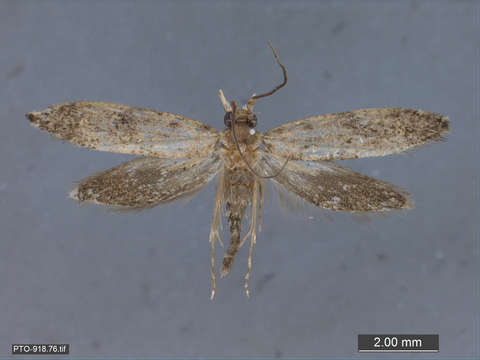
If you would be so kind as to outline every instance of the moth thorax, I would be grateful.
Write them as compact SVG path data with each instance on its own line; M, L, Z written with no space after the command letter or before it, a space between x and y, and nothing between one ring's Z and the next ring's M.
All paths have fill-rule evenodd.
M253 113L251 111L245 110L241 109L243 110L237 110L236 114L235 115L235 123L236 123L238 127L239 125L243 124L247 125L249 129L253 129L256 127L257 123L257 116ZM224 123L227 128L231 128L233 115L231 111L225 113L224 119ZM252 134L252 132L249 133L252 135L256 132L254 130Z

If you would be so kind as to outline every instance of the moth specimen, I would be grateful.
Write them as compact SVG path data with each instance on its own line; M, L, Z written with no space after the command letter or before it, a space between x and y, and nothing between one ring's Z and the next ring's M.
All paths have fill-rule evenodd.
M230 232L230 241L221 265L221 276L227 275L237 252L249 237L248 267L245 277L245 290L248 298L253 246L256 241L257 220L261 231L262 192L267 178L307 202L330 210L352 212L379 212L413 207L408 194L387 183L371 178L335 164L333 160L380 156L398 153L429 142L441 140L449 128L448 118L437 113L399 108L372 108L341 113L315 116L285 124L261 134L256 131L257 117L253 112L254 101L273 94L287 83L287 73L269 42L276 62L283 71L283 82L270 91L259 95L253 94L244 106L239 107L235 101L228 102L220 89L219 96L225 112L223 131L218 131L200 122L175 114L109 103L81 101L53 105L42 111L31 112L26 115L31 124L75 145L97 150L139 155L143 156L82 180L69 195L75 200L125 208L142 208L156 206L196 192L218 175L209 240L211 247L211 299L215 292L215 239L223 246L219 230L223 205ZM250 224L245 234L241 235L242 219L250 216Z

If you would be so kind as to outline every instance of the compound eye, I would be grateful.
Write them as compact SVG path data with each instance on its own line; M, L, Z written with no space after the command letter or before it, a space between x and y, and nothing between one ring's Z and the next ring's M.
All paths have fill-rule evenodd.
M253 118L249 121L248 126L251 128L255 128L257 124L257 117L254 113L253 116Z
M230 127L231 127L231 120L232 112L227 112L224 117L224 122L225 126Z

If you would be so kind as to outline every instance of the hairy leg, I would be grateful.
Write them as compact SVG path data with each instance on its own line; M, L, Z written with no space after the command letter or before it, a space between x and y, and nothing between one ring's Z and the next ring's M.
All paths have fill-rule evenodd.
M263 188L265 184L262 180L260 183L259 181L259 200L258 198L259 203L258 212L259 210L258 217L258 231L261 232L262 230L262 208L263 192Z
M252 231L247 232L251 237L249 250L248 261L247 272L245 276L245 286L246 296L249 297L249 279L251 271L252 255L253 251L253 247L256 241L256 224L258 200L259 188L259 181L255 179L252 193L251 208L251 227Z
M220 236L219 232L219 228L220 214L222 198L224 190L224 173L222 170L219 175L216 190L213 215L210 232L209 239L211 246L211 299L215 298L214 297L215 291L215 239L216 237L223 248L223 243Z

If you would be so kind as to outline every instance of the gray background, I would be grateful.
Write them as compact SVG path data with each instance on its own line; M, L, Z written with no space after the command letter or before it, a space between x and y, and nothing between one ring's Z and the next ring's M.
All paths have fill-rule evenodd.
M232 2L226 1L131 2L0 1L0 231L0 357L9 356L11 343L46 342L70 343L72 356L213 357L375 357L356 353L356 336L360 333L440 333L440 354L393 354L389 357L433 357L454 358L478 356L478 106L478 5L472 1L331 1ZM265 207L263 232L259 234L253 260L252 299L244 299L243 276L246 269L246 248L241 249L230 275L218 281L216 300L209 301L209 232L214 192L213 182L192 199L138 213L116 214L94 206L80 207L65 196L74 181L117 164L132 157L75 148L29 126L23 114L71 99L109 101L181 114L222 129L224 113L216 94L221 87L228 99L245 100L253 92L267 91L282 78L265 43L271 39L288 71L289 85L274 96L256 103L260 131L307 116L370 107L408 107L434 111L450 116L452 130L447 142L434 144L403 155L343 162L358 171L394 183L412 193L417 209L359 222L345 214L326 215L318 210L282 211L273 194Z

